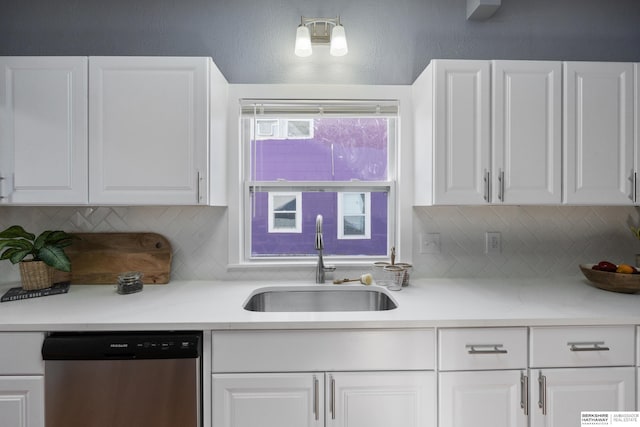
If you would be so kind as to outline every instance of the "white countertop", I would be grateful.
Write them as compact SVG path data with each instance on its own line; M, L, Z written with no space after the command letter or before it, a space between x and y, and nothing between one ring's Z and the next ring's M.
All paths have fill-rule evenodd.
M524 279L422 279L399 291L389 293L399 305L395 310L376 312L259 313L244 310L242 306L252 291L263 286L315 286L311 283L294 282L190 281L174 281L167 285L145 285L143 292L120 296L113 285L72 285L69 293L26 300L0 303L0 331L110 330L213 329L400 328L482 326L593 325L640 324L640 295L619 294L597 289L581 276L556 278ZM0 295L19 282L0 284Z

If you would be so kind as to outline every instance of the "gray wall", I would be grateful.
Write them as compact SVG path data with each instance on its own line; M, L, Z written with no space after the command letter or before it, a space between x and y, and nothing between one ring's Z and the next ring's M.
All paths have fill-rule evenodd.
M640 61L640 0L502 0L502 6L491 19L481 22L466 21L466 0L108 0L1 0L0 5L0 55L160 55L211 56L231 83L323 83L410 84L433 58ZM293 53L295 30L301 15L330 17L340 14L346 29L350 52L346 57L331 58L326 50L318 49L310 58L298 58Z

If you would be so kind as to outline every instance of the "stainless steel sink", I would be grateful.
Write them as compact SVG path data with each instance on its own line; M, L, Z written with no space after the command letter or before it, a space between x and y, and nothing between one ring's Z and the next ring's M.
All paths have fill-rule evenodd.
M385 311L397 308L397 304L382 288L358 286L326 286L318 285L307 287L271 287L259 289L252 294L244 305L244 310L259 312L315 312L370 311Z

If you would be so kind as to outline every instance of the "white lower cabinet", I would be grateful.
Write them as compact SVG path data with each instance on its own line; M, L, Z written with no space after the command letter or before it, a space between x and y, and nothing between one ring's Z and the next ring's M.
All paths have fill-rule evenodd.
M5 332L0 334L0 427L44 427L44 364L40 355L41 348L44 336L40 333Z
M439 331L438 351L439 357L439 380L438 391L439 413L439 427L526 427L528 418L527 378L527 328L520 327L512 328L467 328L443 329Z
M527 409L526 370L507 370L504 371L446 372L439 373L439 427L527 427Z
M44 427L44 376L0 376L0 424L4 427Z
M635 411L635 373L633 367L609 367L606 368L532 369L530 373L531 377L530 385L531 407L531 427L580 427L581 423L580 419L582 411Z
M324 411L319 408L324 396L324 373L284 373L246 374L213 374L212 387L213 410L212 415L213 427L318 427L324 425Z
M327 374L326 427L420 427L435 426L435 373L431 372L338 372Z
M531 427L581 427L580 417L582 411L632 411L636 409L635 363L635 328L631 326L576 326L572 327L530 327L530 407Z
M431 372L311 372L300 373L214 374L212 379L213 395L213 426L218 427L311 427L315 426L366 427L432 427L435 413L435 374Z
M329 330L212 331L211 420L214 427L436 427L435 331L430 329L354 330Z

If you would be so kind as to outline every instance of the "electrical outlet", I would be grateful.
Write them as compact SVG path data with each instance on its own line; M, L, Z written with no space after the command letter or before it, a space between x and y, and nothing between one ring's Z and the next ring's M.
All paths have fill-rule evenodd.
M439 254L441 250L440 249L440 243L441 245L440 237L440 233L424 233L420 235L420 253L425 254Z
M486 232L486 243L485 254L496 254L501 252L501 232Z

